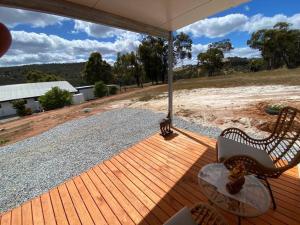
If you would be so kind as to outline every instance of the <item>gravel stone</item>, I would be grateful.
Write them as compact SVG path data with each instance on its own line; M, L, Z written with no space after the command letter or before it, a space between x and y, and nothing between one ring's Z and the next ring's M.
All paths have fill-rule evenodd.
M122 150L129 147L147 137L159 131L159 122L166 114L152 112L151 110L125 108L108 111L85 118L67 122L41 134L7 146L0 147L0 213L12 208L30 199L43 193L65 181L79 174L104 160L108 159ZM175 117L174 122L175 126L182 128L212 137L216 137L220 134L221 130L214 127L206 127Z

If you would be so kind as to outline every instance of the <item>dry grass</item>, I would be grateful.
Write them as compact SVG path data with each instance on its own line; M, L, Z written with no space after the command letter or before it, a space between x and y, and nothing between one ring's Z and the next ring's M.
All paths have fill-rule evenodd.
M211 77L205 77L188 79L184 79L174 82L174 90L205 88L220 88L231 87L246 86L250 86L257 85L255 86L270 85L300 85L300 68L295 69L281 69L269 71L264 71L253 73L238 73L230 75L226 75ZM167 85L161 85L156 88L154 88L149 91L141 93L136 94L135 98L136 97L144 101L156 98L157 95L167 91Z

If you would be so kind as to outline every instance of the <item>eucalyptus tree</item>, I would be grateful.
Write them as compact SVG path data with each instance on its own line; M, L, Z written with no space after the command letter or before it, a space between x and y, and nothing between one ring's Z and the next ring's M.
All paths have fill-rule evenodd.
M181 61L182 66L183 64L183 60L187 58L187 59L191 59L192 57L192 40L189 36L189 35L182 32L181 32L175 36L174 41L174 48L176 59L182 60Z
M166 82L166 77L168 65L168 43L165 39L157 37L150 36L146 36L142 41L138 49L138 54L139 58L143 65L146 75L152 82L158 83L159 81ZM175 65L178 59L182 61L186 58L190 59L192 56L192 40L188 35L183 33L179 33L174 37L174 41L173 43L174 47L174 51L173 53L176 60L173 61Z
M229 51L233 49L232 45L229 39L224 40L212 43L209 45L207 50L208 51L199 53L197 57L198 61L198 64L202 65L208 72L209 76L213 76L215 72L222 69L223 65L224 53Z
M112 69L110 65L104 60L102 58L101 54L98 52L92 52L88 60L85 64L84 68L82 72L82 75L86 82L90 84L94 84L98 81L102 81L106 84L110 83L112 80Z
M142 76L143 74L142 67L139 62L138 58L135 52L132 52L124 54L118 53L116 61L114 64L114 69L113 69L115 76L116 80L121 84L122 83L131 84L133 79L134 80L138 87L143 87L143 83Z
M268 69L273 69L278 68L285 65L289 68L295 67L300 65L300 29L291 29L291 24L284 22L280 22L275 24L273 28L269 29L265 29L259 30L253 33L247 43L251 48L257 49L260 51L263 58L266 62L268 66Z

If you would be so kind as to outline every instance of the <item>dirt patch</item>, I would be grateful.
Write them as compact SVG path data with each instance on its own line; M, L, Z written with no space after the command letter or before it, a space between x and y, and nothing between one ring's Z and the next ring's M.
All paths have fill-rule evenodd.
M187 90L179 90L174 92L174 114L188 120L208 126L217 126L223 129L230 127L238 127L250 133L258 135L265 135L272 130L277 117L270 115L265 112L265 107L269 104L279 103L300 108L300 86L270 85L265 86L251 86L243 87L221 88L206 88ZM145 108L163 112L167 112L167 95L164 93L159 96L148 101L139 101L138 99L129 107L138 108Z

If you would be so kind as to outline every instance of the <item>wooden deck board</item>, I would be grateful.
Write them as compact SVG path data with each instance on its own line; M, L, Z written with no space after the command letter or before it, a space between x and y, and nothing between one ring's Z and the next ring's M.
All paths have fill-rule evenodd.
M165 141L158 133L123 151L112 158L69 180L46 193L31 200L12 210L0 215L0 225L93 225L112 224L116 225L125 224L133 225L138 224L146 225L161 224L185 205L191 207L196 203L208 200L202 193L197 180L197 175L202 166L215 161L215 140L184 130L177 130L173 138ZM300 182L297 169L293 168L279 178L271 181L278 207L275 211L271 209L264 215L256 218L243 219L242 223L247 225L256 224L273 224L277 225L286 224L300 224ZM231 225L237 223L236 217L219 209Z

